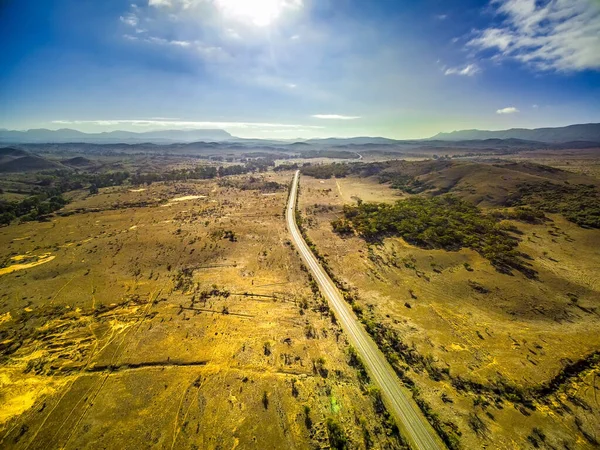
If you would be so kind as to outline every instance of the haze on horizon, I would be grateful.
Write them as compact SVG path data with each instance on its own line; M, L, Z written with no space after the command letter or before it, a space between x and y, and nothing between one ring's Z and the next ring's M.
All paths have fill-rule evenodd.
M279 139L363 135L397 138L425 138L440 132L468 128L491 129L557 126L600 121L600 2L591 0L517 0L467 1L452 5L434 0L420 2L339 0L147 0L95 2L59 0L48 6L34 1L3 2L0 7L2 44L0 87L0 127L11 129L46 128L71 128L86 132L123 130L139 132L166 129L223 128L235 136Z

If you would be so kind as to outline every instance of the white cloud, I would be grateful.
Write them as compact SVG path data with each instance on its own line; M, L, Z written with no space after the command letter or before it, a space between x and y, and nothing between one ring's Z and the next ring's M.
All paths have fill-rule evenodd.
M238 32L231 28L227 28L224 32L225 37L229 38L230 39L237 40L241 39L241 37Z
M506 108L499 109L495 112L498 114L512 114L517 113L520 111L515 107L504 107Z
M542 2L534 0L492 0L490 5L502 20L498 25L475 31L475 36L466 44L478 51L492 51L494 59L513 58L541 70L578 71L589 69L600 69L600 7L598 2L589 0L547 0Z
M132 27L136 27L138 25L139 21L138 17L133 13L129 13L124 16L120 16L119 18L121 22L126 24Z
M446 14L439 14L435 16L436 19L442 21L448 18L448 15Z
M354 120L359 119L362 117L360 116L352 116L333 114L316 114L311 116L314 118L322 119L337 120Z
M170 40L153 36L151 36L142 40L151 43L162 45L171 45L181 47L188 47L192 45L192 43L188 41L174 40Z
M164 7L162 6L168 7L172 6L172 1L170 0L149 0L148 3L149 6L160 7Z
M468 76L472 76L482 71L476 64L468 64L467 66L461 67L447 68L444 73L446 75L455 75Z
M250 129L254 130L263 128L274 129L322 129L325 127L296 124L267 123L257 122L234 122L200 121L189 121L157 119L105 119L101 120L55 120L51 123L63 125L83 125L83 124L115 127L113 126L125 125L148 128L173 128L186 129L223 128Z
M145 42L150 44L161 45L165 45L178 47L185 48L191 47L196 49L200 52L209 53L212 51L220 50L216 48L209 48L204 46L199 42L194 42L182 40L170 40L154 36L140 37L128 34L124 34L123 37L128 40ZM136 32L141 33L145 33L145 30L136 31Z

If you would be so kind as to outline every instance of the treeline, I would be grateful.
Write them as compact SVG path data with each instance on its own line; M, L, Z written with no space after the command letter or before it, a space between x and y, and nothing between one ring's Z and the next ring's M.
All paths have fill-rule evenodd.
M340 150L312 150L310 151L305 151L301 152L300 157L307 159L319 158L346 159L359 159L360 157L356 152Z
M391 188L398 189L411 194L418 194L430 188L430 186L412 176L398 173L388 172L379 174L379 182L384 183L389 182Z
M331 163L333 164L313 165L302 167L301 172L304 176L305 175L320 179L328 179L334 177L338 178L342 178L352 173L351 168L349 164L335 163Z
M55 170L57 171L43 173L37 176L37 180L30 196L20 201L14 201L0 200L0 225L7 225L18 218L22 221L38 220L51 213L60 209L69 202L61 194L75 190L89 188L92 193L101 187L115 186L123 184L131 175L127 172L109 172L100 174L76 173L66 170Z
M533 224L541 224L549 220L545 215L544 212L539 209L526 206L520 206L512 210L494 210L489 213L491 216L499 220L513 220Z
M498 271L510 274L514 268L532 279L537 274L524 259L531 259L517 249L519 240L508 232L515 230L509 226L501 224L497 219L484 214L476 206L449 195L431 198L414 197L391 204L373 203L360 203L355 206L345 205L343 211L344 217L332 222L333 230L341 234L355 233L369 241L377 241L386 236L400 236L410 243L423 248L439 248L447 250L458 250L462 248L473 249L489 260Z
M560 213L568 220L582 227L589 228L600 228L600 193L597 187L593 185L583 185L559 184L548 182L534 184L530 183L524 183L518 186L518 192L508 199L508 206L529 205L536 209L550 213Z
M20 201L12 201L0 200L0 225L7 225L19 217L22 221L37 220L61 208L69 202L61 194L75 190L88 189L93 194L98 193L99 188L122 185L128 182L134 185L145 184L161 181L180 181L192 179L209 179L258 172L263 172L275 164L273 160L262 158L249 160L243 165L220 166L220 167L200 165L190 169L184 169L174 170L162 173L137 173L133 175L126 171L121 171L101 173L82 173L64 170L40 173L32 190L32 195ZM282 188L279 184L259 183L255 182L241 188L258 189L265 192L274 192Z
M212 179L218 177L218 168L213 166L198 166L192 169L180 169L163 172L136 173L131 177L130 181L132 185L139 185L144 184L149 185L155 182L168 181L182 181L192 179ZM234 167L244 167L242 166L231 166Z
M0 200L0 225L7 225L19 217L23 221L37 220L63 207L68 202L60 195L47 196L44 192L40 194L31 196L20 201L10 201Z
M275 165L274 160L259 158L261 159L249 160L243 165L219 166L220 167L208 166L197 166L191 169L179 169L166 172L137 173L131 177L131 184L137 185L142 184L152 184L153 182L168 181L181 181L197 179L211 179L234 175L239 175L257 172L265 172L270 167Z
M342 178L351 175L356 175L360 177L368 177L377 176L379 183L390 183L390 188L397 189L413 194L421 193L431 187L410 175L399 173L397 169L391 170L386 169L393 169L395 164L397 165L399 161L395 160L390 161L367 163L336 163L324 165L313 165L302 167L301 171L303 175L306 175L321 179L328 179L332 177Z
M286 171L297 170L299 167L300 166L296 163L292 163L294 164L281 164L274 167L273 169L275 172Z
M123 171L100 173L81 173L65 170L57 170L52 172L48 172L38 175L37 185L34 189L35 194L43 193L48 196L56 196L70 191L87 188L94 185L98 188L121 185L128 180L130 176L129 172Z
M301 169L301 173L304 175L310 176L321 179L328 179L335 176L335 177L342 178L351 175L357 175L361 177L368 177L381 174L383 176L382 172L386 169L390 168L394 163L398 163L398 161L384 161L386 162L363 163L337 163L317 165L304 165ZM380 182L390 181L380 178Z

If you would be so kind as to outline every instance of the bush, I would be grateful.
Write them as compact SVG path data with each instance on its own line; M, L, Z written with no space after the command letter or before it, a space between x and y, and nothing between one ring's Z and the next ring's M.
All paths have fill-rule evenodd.
M326 422L327 430L328 430L329 442L332 449L343 450L348 448L348 439L346 435L345 431L340 424L336 422L333 418L328 418Z
M16 217L14 213L10 212L5 212L0 214L0 225L9 225Z

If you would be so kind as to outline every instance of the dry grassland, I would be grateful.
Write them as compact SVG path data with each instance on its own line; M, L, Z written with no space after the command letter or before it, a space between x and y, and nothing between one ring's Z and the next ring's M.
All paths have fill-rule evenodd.
M48 222L32 222L0 228L1 291L0 296L0 447L21 449L82 448L258 448L328 448L326 419L331 417L340 424L355 447L399 448L395 438L387 436L365 386L360 384L356 370L348 365L347 342L309 286L309 279L289 241L282 214L287 196L287 188L266 196L259 191L220 187L215 180L134 187L126 186L102 189L99 195L81 194ZM285 174L266 176L287 185L292 178Z
M600 230L585 230L557 215L550 215L552 221L541 225L515 224L523 234L520 249L533 258L532 265L539 274L538 280L529 279L516 272L512 276L501 274L476 252L465 249L455 252L419 249L398 238L388 238L380 245L369 245L359 237L342 238L333 232L330 222L340 215L341 206L357 198L367 201L394 201L398 192L368 179L349 178L322 180L302 176L299 201L309 237L328 261L334 274L358 293L357 304L365 319L397 334L397 365L412 379L425 399L449 430L454 427L462 448L536 448L575 449L596 448L600 439L600 353Z

